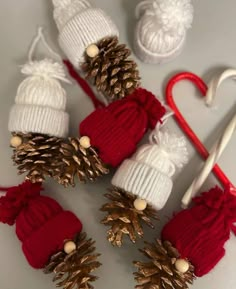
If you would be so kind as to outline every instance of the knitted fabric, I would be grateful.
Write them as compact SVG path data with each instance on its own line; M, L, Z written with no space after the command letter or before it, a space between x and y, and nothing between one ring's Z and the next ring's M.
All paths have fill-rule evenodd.
M115 102L104 108L97 109L84 120L80 125L80 132L81 136L87 136L90 138L92 146L96 147L99 151L99 155L104 162L116 168L123 160L131 155L136 150L136 146L148 129L153 129L163 116L166 110L156 98L153 94L144 89L139 88L132 94L121 100Z
M193 8L190 0L144 0L137 6L136 10L137 18L139 19L135 31L134 46L136 54L143 62L152 63L163 63L171 60L181 53L186 37L186 32L191 26L193 18Z
M63 248L65 239L73 238L75 234L80 233L82 229L82 225L79 219L72 213L68 211L64 211L62 207L53 199L45 196L41 196L40 192L42 189L40 183L33 184L27 181L18 186L10 188L7 192L6 196L0 198L0 222L6 223L10 225L16 224L16 232L17 236L22 243L22 249L30 265L35 268L43 268L48 261L51 255Z
M40 61L31 61L23 66L21 72L28 76L19 86L15 100L15 104L12 108L10 114L8 127L10 132L36 133L40 133L60 137L64 137L68 134L69 120L69 115L65 112L66 104L66 93L60 84L59 80L68 82L65 77L65 73L62 65L49 59L45 59Z
M84 53L87 47L91 44L97 43L97 42L106 37L119 35L118 29L112 20L103 10L96 8L90 7L89 1L83 0L65 0L61 1L57 0L53 0L54 8L54 18L58 28L59 32L59 43L62 49L69 59L74 66L78 68L80 67L80 63L84 61Z
M194 199L194 205L191 209L184 210L175 215L171 221L163 228L162 235L163 240L167 240L171 242L173 246L177 248L182 257L187 259L192 263L195 268L195 275L200 277L208 273L221 259L225 253L224 244L229 239L231 229L236 235L236 228L233 224L236 220L236 197L227 188L224 192L218 187L216 187Z
M183 137L179 138L173 135L159 131L158 132L154 131L151 135L150 140L150 144L143 145L131 159L128 159L123 162L115 174L112 180L113 185L136 195L140 198L145 200L159 210L163 208L167 201L172 190L173 183L171 178L175 172L175 166L182 167L187 161L187 153L186 142Z

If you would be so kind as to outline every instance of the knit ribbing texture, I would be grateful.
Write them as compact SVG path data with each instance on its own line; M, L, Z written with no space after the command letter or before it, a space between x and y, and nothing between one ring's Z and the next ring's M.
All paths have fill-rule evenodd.
M227 187L223 192L219 187L215 187L198 197L194 198L194 205L191 209L184 210L176 214L164 227L162 233L162 238L171 242L173 246L175 246L183 258L187 258L192 263L195 268L195 275L200 277L210 272L225 254L224 244L229 239L231 229L236 235L236 227L233 225L236 220L236 199Z
M193 7L190 0L143 0L137 6L136 11L136 15L139 20L135 29L134 44L135 51L137 55L143 62L152 63L163 63L171 60L181 53L185 42L187 29L190 29L193 18Z
M104 162L114 167L116 167L126 158L136 151L136 146L148 129L153 129L158 122L160 122L166 110L156 98L153 94L144 89L140 88L135 90L132 94L121 100L115 102L104 108L97 109L84 120L80 125L80 132L81 136L87 136L91 139L91 144L98 149L99 155Z

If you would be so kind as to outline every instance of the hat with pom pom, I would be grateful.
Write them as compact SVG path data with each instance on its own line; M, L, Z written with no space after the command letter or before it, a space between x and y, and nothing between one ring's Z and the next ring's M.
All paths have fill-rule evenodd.
M32 61L32 53L40 39L46 46L51 53L53 51L47 46L42 32L42 28L40 28L30 50L29 57L29 62L23 66L21 72L28 77L19 85L15 100L15 104L12 108L10 114L8 127L10 132L37 133L45 134L58 137L64 137L68 134L69 120L69 115L65 112L66 104L66 93L61 85L60 81L69 82L66 78L65 72L62 64L49 59L45 59L38 61Z
M90 3L86 0L52 0L54 7L54 18L58 28L59 32L59 43L62 49L69 59L74 66L78 68L80 67L80 63L84 61L84 53L86 49L89 45L94 44L106 37L115 36L119 35L118 29L110 17L101 9L91 7Z
M112 185L116 186L137 196L141 199L145 200L159 210L163 208L172 190L173 183L171 178L175 172L175 167L182 167L187 161L187 153L186 142L183 137L177 137L173 134L154 130L150 136L150 144L143 145L130 159L125 159L115 174L112 180Z
M82 229L82 225L80 221L72 212L63 210L63 209L54 199L44 196L39 195L42 188L40 183L33 183L26 181L20 185L8 189L6 196L0 197L0 222L11 225L15 224L17 237L22 243L22 249L30 265L36 269L43 268L47 263L52 254L63 248L64 241L67 239L72 239L76 233L80 233Z
M89 115L80 125L80 132L81 136L89 136L92 146L97 148L99 152L99 155L103 162L114 167L116 167L126 158L135 152L136 146L148 129L153 129L159 121L160 122L166 110L164 106L158 101L152 93L144 89L141 88L137 89L131 94L125 98L112 103L104 108L99 108Z
M143 62L150 63L163 63L171 60L181 53L186 37L186 32L191 26L193 18L193 7L190 0L152 0L148 1L143 1L136 7L136 15L139 20L136 27L135 33L134 46L136 54Z

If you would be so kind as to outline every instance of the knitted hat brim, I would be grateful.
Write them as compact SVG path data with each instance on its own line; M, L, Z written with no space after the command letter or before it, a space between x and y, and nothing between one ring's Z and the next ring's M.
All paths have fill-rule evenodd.
M162 173L155 168L148 165L131 159L126 159L121 165L118 169L114 176L112 180L112 185L113 185L133 194L138 196L140 198L145 200L152 205L158 210L162 209L166 203L168 199L172 189L173 184L171 179L166 175Z
M178 56L182 51L183 50L186 38L186 33L184 33L177 46L173 49L168 52L162 54L160 53L155 53L147 49L143 44L140 39L139 34L140 29L142 24L140 20L137 24L136 29L134 40L134 51L138 58L142 61L146 63L155 64L160 64L169 62Z
M38 228L26 239L22 245L22 249L30 265L34 268L39 269L44 267L47 263L52 255L60 250L62 250L64 245L64 241L68 239L73 239L76 233L80 233L82 229L82 225L80 221L72 212L68 211L62 211L62 212L42 226L43 227Z
M8 128L10 132L35 133L45 134L51 136L62 137L66 137L68 133L69 125L69 116L67 112L57 110L47 107L40 106L28 105L15 104L12 108L10 114Z

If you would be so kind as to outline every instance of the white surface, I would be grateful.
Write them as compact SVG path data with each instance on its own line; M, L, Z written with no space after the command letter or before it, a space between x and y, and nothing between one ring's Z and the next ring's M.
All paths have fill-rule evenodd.
M194 1L195 13L193 29L189 31L186 46L183 53L173 62L160 67L138 63L143 79L143 86L157 94L162 98L164 86L169 77L181 70L189 70L201 76L208 82L213 73L228 67L236 67L236 36L235 32L236 22L235 14L236 6L235 0L217 1L210 0L206 1ZM16 170L12 165L9 144L9 134L7 130L8 112L13 104L17 86L22 78L18 66L24 64L27 56L27 50L38 25L44 24L48 29L48 34L56 50L56 28L52 20L50 1L46 0L37 1L33 0L0 0L0 33L1 37L0 52L1 65L0 90L0 168L1 174L0 181L1 185L13 185L22 181L22 177L18 176ZM66 190L53 182L47 182L45 192L59 201L65 207L74 211L82 220L87 233L97 240L97 250L102 253L101 261L103 265L97 272L100 278L94 285L96 289L129 289L134 287L132 260L142 258L137 249L143 246L142 240L135 246L127 242L121 249L114 248L107 243L105 236L106 228L98 223L103 215L98 209L104 202L102 195L109 185L110 175L96 184L82 185L78 184L76 188ZM208 148L214 143L216 137L223 129L235 112L236 106L236 84L232 81L224 84L219 90L215 108L211 109L205 107L199 94L191 84L183 83L177 85L175 92L177 102L187 119ZM45 276L41 271L37 271L29 267L22 253L20 243L15 236L14 228L0 225L0 289L23 289L27 288L42 289L52 289L51 276ZM226 247L226 256L210 274L197 280L191 288L196 289L236 289L235 263L236 249L236 239L232 236ZM192 181L202 162L190 144L191 159L189 163L175 180L173 193L167 205L160 213L161 222L157 222L157 229L153 231L147 229L145 239L151 240L158 235L159 230L173 210L179 209L181 197ZM131 44L134 26L134 8L137 2L133 0L110 1L106 0L96 0L92 2L105 9L112 17L119 27L122 40ZM78 123L92 110L92 106L77 86L69 86L68 91L68 110L71 116L71 134L76 134ZM234 139L229 145L221 159L220 164L232 181L236 184L235 163L235 155L236 135ZM172 119L169 123L170 129L181 133ZM206 184L207 188L213 186L216 182L211 175Z

